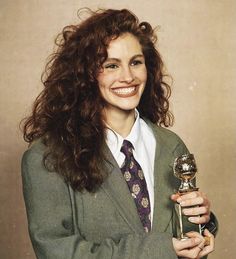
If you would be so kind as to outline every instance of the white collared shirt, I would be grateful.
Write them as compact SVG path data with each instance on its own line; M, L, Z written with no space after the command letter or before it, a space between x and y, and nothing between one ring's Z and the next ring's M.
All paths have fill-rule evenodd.
M151 208L151 223L153 218L154 198L154 162L156 145L156 141L153 132L144 120L140 118L139 114L137 110L135 110L136 119L134 124L129 134L125 139L130 141L134 147L133 155L140 165L143 171L147 185L150 200ZM124 138L113 130L107 129L106 135L106 142L115 159L120 167L121 167L124 161L125 155L120 151Z

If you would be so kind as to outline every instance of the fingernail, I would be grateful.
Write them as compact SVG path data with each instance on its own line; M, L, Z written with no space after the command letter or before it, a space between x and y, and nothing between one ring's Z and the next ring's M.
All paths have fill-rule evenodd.
M197 221L198 220L194 217L190 217L188 218L190 222L196 223Z
M185 201L181 201L180 204L182 206L183 206L187 203Z
M179 198L177 200L178 203L181 203L181 200L183 199Z

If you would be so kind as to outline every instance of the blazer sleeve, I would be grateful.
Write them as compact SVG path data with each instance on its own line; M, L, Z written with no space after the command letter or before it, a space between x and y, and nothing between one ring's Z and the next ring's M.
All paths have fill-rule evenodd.
M30 148L23 156L22 161L22 172L23 190L28 220L28 224L31 241L37 258L42 259L96 259L94 258L107 259L113 258L122 259L143 258L177 259L172 243L172 236L170 233L130 234L123 235L118 241L110 238L105 239L101 242L93 242L85 240L80 233L80 230L75 228L75 219L73 215L72 205L72 201L69 187L57 173L47 171L42 162L42 152L34 148ZM80 208L77 208L79 214Z

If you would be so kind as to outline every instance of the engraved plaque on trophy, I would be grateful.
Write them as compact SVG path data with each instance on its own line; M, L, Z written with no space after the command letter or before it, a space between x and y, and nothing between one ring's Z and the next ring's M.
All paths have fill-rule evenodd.
M180 195L193 191L197 191L198 189L194 184L192 180L194 179L197 172L196 161L195 163L194 155L192 154L185 154L175 159L173 168L174 174L181 182L180 186L177 192ZM183 239L187 238L185 234L186 233L192 231L197 231L201 234L201 225L195 224L188 221L188 216L183 215L182 213L182 209L179 203L175 203L176 224L177 238Z

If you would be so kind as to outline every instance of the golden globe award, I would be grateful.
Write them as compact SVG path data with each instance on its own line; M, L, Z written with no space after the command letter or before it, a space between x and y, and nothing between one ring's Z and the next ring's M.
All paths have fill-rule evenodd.
M186 194L186 193L194 191L197 191L198 189L193 182L193 178L194 179L197 172L197 168L195 160L193 154L185 154L175 159L173 168L174 174L181 182L181 183L177 192L180 195ZM184 234L190 231L197 231L201 234L201 225L195 224L188 221L188 217L182 214L182 208L179 203L175 202L174 206L176 217L176 230L177 238L182 239L184 239L189 238Z

